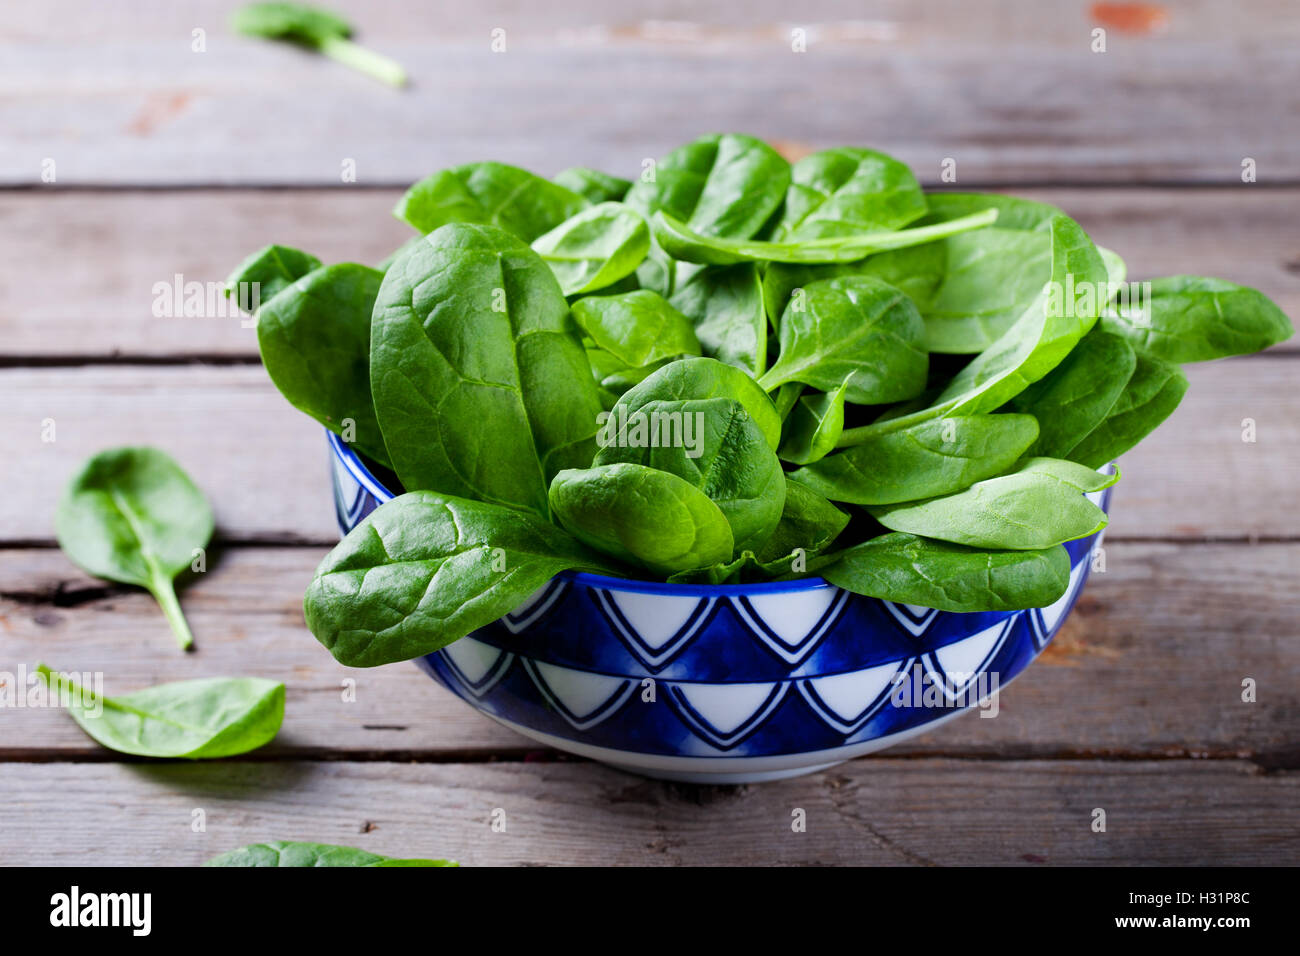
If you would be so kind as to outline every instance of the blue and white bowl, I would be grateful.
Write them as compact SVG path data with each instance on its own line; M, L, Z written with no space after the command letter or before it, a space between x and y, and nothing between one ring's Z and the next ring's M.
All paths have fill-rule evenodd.
M719 586L663 584L576 573L559 574L513 613L414 663L470 705L514 730L549 746L647 776L703 783L759 782L810 773L912 738L983 702L1023 671L1054 636L1083 588L1099 535L1066 544L1073 564L1067 593L1050 607L1016 612L953 613L862 597L815 578L788 582ZM329 436L338 525L345 534L392 494L336 435ZM1089 496L1108 509L1109 490Z

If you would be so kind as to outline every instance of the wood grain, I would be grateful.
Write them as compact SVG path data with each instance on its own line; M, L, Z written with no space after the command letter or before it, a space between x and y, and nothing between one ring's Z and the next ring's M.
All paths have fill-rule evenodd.
M119 355L157 359L197 356L254 358L257 352L255 332L231 314L185 317L154 315L155 285L173 286L178 274L185 282L220 283L246 254L272 241L307 249L325 261L378 262L414 233L390 215L398 190L361 190L341 186L331 190L151 192L0 192L0 254L22 281L0 284L0 357L74 360ZM1300 316L1300 241L1294 225L1300 218L1300 189L1270 189L1241 185L1232 188L1185 190L1065 189L1007 191L1058 205L1080 221L1096 240L1126 256L1133 279L1184 273L1218 276L1262 290L1292 316Z
M337 538L322 429L282 400L260 367L170 366L104 366L0 369L0 441L8 451L5 495L0 498L0 542L52 542L52 515L63 485L82 459L106 446L147 443L161 447L177 458L213 502L220 536L233 542L326 543ZM1116 494L1112 535L1187 539L1300 536L1300 512L1278 505L1294 499L1293 477L1300 468L1300 396L1295 387L1298 365L1293 355L1251 357L1189 366L1190 391L1176 414L1123 461L1125 477ZM1255 420L1257 442L1242 442L1242 421ZM47 422L53 422L55 441L45 442Z
M993 720L969 714L889 753L994 757L1078 755L1244 757L1268 767L1300 767L1300 601L1293 584L1297 545L1156 545L1107 543L1105 572L1094 575L1074 612L1046 654L1001 695L999 712ZM163 681L224 674L263 676L287 683L287 718L279 738L258 759L327 755L436 761L490 754L519 756L542 748L480 716L409 664L354 670L337 665L304 628L300 598L323 549L255 548L226 552L181 593L197 640L195 653L178 653L162 618L148 594L87 579L54 550L0 550L0 669L17 679L19 665L41 660L61 670L103 672L106 693L124 692ZM4 714L0 759L112 759L62 713L21 707ZM1244 678L1257 681L1258 703L1242 703ZM355 681L355 699L344 701L344 681Z
M744 130L801 150L856 141L892 151L934 182L946 157L968 182L1238 182L1244 156L1256 160L1261 181L1297 181L1300 163L1284 121L1293 111L1300 64L1294 52L1300 30L1286 0L1255 0L1225 8L1203 0L1169 7L1165 29L1142 33L1110 28L1104 53L1092 51L1095 20L1084 3L1063 7L1020 0L977 5L951 0L787 4L775 0L710 8L683 0L575 0L531 6L518 0L424 4L355 0L335 4L357 24L360 41L404 63L414 82L398 93L316 55L231 34L225 24L233 2L97 4L92 0L60 0L15 11L0 42L0 88L25 93L0 99L0 183L39 185L44 161L54 160L59 184L337 184L344 161L354 160L358 182L403 185L437 167L491 157L551 173L573 163L626 171L703 132ZM505 51L492 52L493 29L505 30ZM794 29L805 30L806 52L793 52ZM203 30L203 51L194 51L194 30Z
M355 845L386 854L453 858L467 865L873 865L1212 864L1294 865L1300 858L1295 816L1300 780L1295 774L1261 774L1243 763L1222 761L1046 762L865 759L806 778L748 787L694 787L647 781L591 764L426 765L340 762L216 763L82 767L66 764L7 766L6 800L0 803L0 866L27 863L85 865L91 846L95 865L192 865L247 842L293 839ZM1106 810L1106 832L1091 831L1097 808ZM798 810L806 816L806 832L791 831ZM196 811L202 811L203 832L193 832ZM504 820L505 832L492 830L492 820Z

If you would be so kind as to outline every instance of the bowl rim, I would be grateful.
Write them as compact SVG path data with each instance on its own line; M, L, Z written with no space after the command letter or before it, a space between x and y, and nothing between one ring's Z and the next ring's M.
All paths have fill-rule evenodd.
M819 576L791 580L717 585L667 582L623 578L578 571L565 571L556 576L586 586L637 593L703 596L743 596L801 592L834 588L831 583ZM382 504L396 497L369 469L352 448L335 432L325 428L328 443L334 455L354 479Z

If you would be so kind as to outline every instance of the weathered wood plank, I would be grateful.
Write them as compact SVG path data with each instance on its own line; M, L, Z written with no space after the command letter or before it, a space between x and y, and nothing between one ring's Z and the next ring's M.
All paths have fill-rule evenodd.
M801 4L797 12L777 0L706 7L688 0L572 1L539 7L516 1L419 5L350 1L336 4L357 23L361 41L405 63L414 83L397 93L317 56L229 34L227 2L114 4L65 0L17 10L0 43L0 88L24 93L0 100L0 126L9 132L0 151L0 183L39 183L44 160L55 160L60 183L334 183L348 158L366 183L404 183L438 166L489 156L550 172L575 162L627 170L702 132L736 128L807 148L864 139L896 153L935 181L943 158L953 157L969 181L1237 181L1243 156L1257 159L1262 179L1300 179L1286 124L1300 70L1293 51L1299 30L1285 0L1256 0L1223 8L1206 0L1169 7L1163 29L1137 35L1098 21L1084 4L1067 11L1028 0L1004 0L993 7L952 0ZM1109 25L1106 53L1092 52L1092 29ZM806 30L806 52L794 53L792 30ZM505 52L492 52L493 29L505 30ZM204 52L193 50L194 30L204 30Z
M808 778L740 788L698 788L647 781L589 764L414 765L394 763L245 763L76 766L64 764L5 766L6 800L0 803L0 865L86 865L89 846L96 865L191 865L250 841L293 839L357 845L380 853L454 858L467 865L749 864L968 865L972 864L1281 865L1300 863L1297 809L1300 781L1295 774L1260 774L1238 761L1088 762L979 762L945 759L900 760L864 759ZM1106 810L1106 832L1092 832L1094 809ZM792 816L802 809L807 832L792 832ZM204 832L192 832L196 811L203 811Z
M0 500L0 541L52 541L52 515L63 484L84 457L105 446L147 443L169 450L195 478L214 503L220 533L229 540L328 542L336 536L322 428L283 402L260 367L158 366L109 366L0 369L0 441L10 454L5 495ZM1126 477L1117 491L1113 535L1187 538L1298 535L1300 512L1278 505L1295 499L1292 476L1300 469L1300 427L1295 358L1286 355L1234 359L1188 367L1191 389L1177 413L1123 462ZM1242 442L1242 421L1256 421L1257 442ZM42 435L51 420L57 441L45 442Z
M389 214L399 191L339 188L328 190L263 191L0 193L0 254L20 281L0 286L0 356L69 357L109 353L162 358L175 355L256 356L255 332L234 316L179 317L155 315L155 283L172 286L178 273L186 282L219 283L248 252L273 241L308 249L326 261L378 262L413 233ZM1058 189L1008 191L1058 205L1077 218L1098 242L1125 255L1134 278L1183 273L1218 276L1261 289L1292 315L1300 317L1300 246L1296 246L1294 224L1300 217L1300 190L1241 187L1188 190ZM58 290L56 294L32 295L32 289Z
M891 753L1000 756L1137 755L1248 756L1264 766L1297 766L1300 723L1300 601L1294 588L1298 545L1160 545L1114 542L1106 544L1106 571L1096 575L1049 652L1001 695L999 712L993 720L969 714ZM181 594L196 637L197 651L181 655L148 594L104 586L81 575L55 550L0 551L0 672L39 660L59 669L102 672L108 694L160 682L226 673L282 679L289 689L285 728L264 756L407 755L427 760L486 753L520 754L541 748L475 713L409 664L358 670L339 667L306 631L301 617L300 597L323 548L239 548L221 556ZM0 714L0 759L111 759L62 713L22 708ZM1258 703L1242 703L1241 683L1247 676L1258 682ZM355 681L355 700L344 701L343 681Z

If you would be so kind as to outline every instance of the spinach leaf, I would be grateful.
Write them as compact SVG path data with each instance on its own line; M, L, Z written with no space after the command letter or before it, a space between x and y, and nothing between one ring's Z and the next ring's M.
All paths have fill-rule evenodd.
M769 146L753 137L734 134L704 136L669 153L655 164L653 178L637 181L626 194L625 202L648 219L662 209L704 235L743 238L754 236L780 206L791 177L789 163Z
M870 514L889 529L980 548L1003 550L1039 550L1096 533L1108 523L1104 511L1083 496L1084 492L1097 491L1118 480L1119 475L1103 476L1074 462L1037 458L1028 460L1006 475L977 482L963 491L927 500L869 507Z
M533 241L531 246L552 268L566 296L602 289L634 273L649 251L651 238L644 219L637 213L621 203L607 202L584 210Z
M787 477L785 498L780 520L770 536L756 549L755 556L769 574L784 573L790 570L791 559L797 550L810 557L825 551L844 530L850 517L830 503L826 498L807 486Z
M782 315L779 328L780 356L758 383L769 392L785 382L796 381L831 392L844 385L847 400L857 404L876 404L913 398L925 388L928 359L923 343L924 326L915 306L903 293L877 279L859 276L846 276L812 283L804 289L805 302L792 301Z
M734 542L731 529L721 509L699 487L676 475L638 464L620 463L580 470L564 470L556 476L550 488L550 508L562 526L587 545L613 557L667 576L682 568L704 567L731 560Z
M796 470L791 476L832 500L862 505L876 505L931 498L959 491L978 481L1003 473L1021 458L1039 434L1039 424L1029 415L1001 414L994 415L960 416L928 420L894 432L876 433L863 442Z
M561 571L572 569L619 575L619 565L593 553L551 523L531 513L425 491L406 493L379 507L340 542L319 565L303 601L307 625L315 636L344 666L367 667L419 657L439 649L518 607L527 597Z
M823 458L834 450L843 429L847 383L832 392L806 395L798 400L784 423L782 444L779 451L781 460L795 464L806 465Z
M634 366L627 364L611 353L592 344L586 346L586 353L596 379L600 388L615 393L616 398L666 364L672 359L665 359L642 366Z
M244 846L212 858L204 863L204 867L458 867L459 863L438 859L417 859L388 857L351 847L305 842L273 841Z
M920 222L926 224L953 220L989 210L995 210L997 214L997 226L1001 228L1025 231L1034 230L1051 231L1053 218L1065 215L1062 210L1052 205L1010 196L986 193L934 192L927 194L928 213Z
M689 319L674 308L657 293L646 290L608 296L588 296L573 302L572 313L574 320L596 345L624 365L638 369L667 359L685 355L700 355L700 344Z
M739 368L754 377L761 375L766 365L767 333L761 281L757 268L750 263L732 267L706 268L692 276L675 291L670 302L692 321L705 355Z
M614 415L593 462L597 467L623 462L644 465L681 477L705 493L727 518L736 551L754 548L770 536L781 517L786 487L780 461L742 404L728 397L695 400L651 401L640 406L629 423Z
M306 252L287 246L269 245L251 254L232 271L225 284L225 296L234 298L239 309L250 314L256 313L261 305L268 303L282 290L322 265L320 260Z
M890 533L863 542L836 554L835 560L818 569L820 574L834 585L866 596L953 612L1005 611L1048 606L1061 597L1069 585L1070 557L1061 545L1039 550L985 551L905 533Z
M504 229L525 242L530 242L581 212L589 204L582 196L520 168L496 162L482 162L462 165L435 173L410 187L394 209L394 215L425 234L449 223L469 223L494 226Z
M1134 349L1154 358L1177 364L1200 361L1256 352L1289 339L1294 332L1290 320L1275 304L1256 290L1219 279L1181 275L1151 280L1151 300L1142 307L1130 302L1108 311L1102 318L1102 325L1107 331L1126 338Z
M813 264L770 262L763 270L763 298L768 317L774 328L795 291L821 279L855 275L867 275L880 279L904 292L918 307L929 300L942 279L947 260L944 241L940 240L904 249L882 252L854 262Z
M144 446L104 450L88 460L70 481L56 510L56 533L61 548L74 563L94 576L147 588L157 600L182 649L192 646L192 636L175 594L174 578L192 565L198 551L206 547L213 533L213 515L207 500L180 466L162 451Z
M1189 382L1178 367L1139 352L1134 371L1125 388L1102 422L1070 450L1068 458L1096 469L1117 458L1137 444L1173 413L1187 390Z
M1091 302L1085 297L1069 298L1069 289L1095 290L1107 281L1104 263L1083 230L1069 218L1058 216L1051 220L1053 258L1052 279L1037 299L1005 334L958 372L928 407L910 413L845 431L840 444L857 444L868 436L898 430L932 418L987 412L1000 406L1057 366L1096 322L1101 305L1093 294Z
M293 405L344 438L377 463L388 466L388 456L375 414L369 379L369 354L372 311L384 273L361 265L346 263L319 268L296 282L286 294L278 295L258 312L257 324L258 344L264 366L279 391Z
M926 199L911 170L904 164L882 153L862 148L842 147L814 153L799 160L791 168L791 183L774 237L779 243L901 228L926 213Z
M652 234L658 246L675 259L691 263L719 265L730 265L747 262L820 263L848 263L878 252L918 245L969 230L985 227L996 220L997 212L990 210L965 217L927 226L898 230L883 230L805 241L775 242L753 239L713 237L699 231L666 212L656 212L650 221Z
M1094 327L1054 370L1012 399L1007 407L1015 411L1033 415L1039 423L1039 437L1029 450L1029 454L1054 458L1066 458L1074 447L1103 421L1116 403L1133 373L1136 363L1134 351L1123 339Z
M770 398L751 377L735 367L710 358L685 358L665 365L627 392L619 402L630 414L649 402L659 400L668 401L689 399L730 398L741 403L773 450L779 447L782 422Z
M232 16L231 25L236 32L256 37L291 41L315 50L345 65L393 87L400 87L406 84L406 72L397 62L351 42L352 28L348 22L325 10L304 4L285 2L262 2L248 4L237 9Z
M529 247L502 230L489 226L451 223L430 235L426 242L400 257L383 279L373 313L370 364L375 410L394 469L406 490L433 490L547 513L546 494L549 481L561 469L590 463L601 403L588 361L574 331L567 304L549 268Z
M40 663L35 670L52 691L62 691L72 718L94 739L107 748L126 754L154 757L209 759L246 753L272 741L283 721L285 688L282 683L256 678L213 678L166 683L118 697L100 696Z
M583 197L589 202L594 204L612 201L622 201L633 184L629 181L594 169L583 167L573 167L562 171L554 177L553 182Z

